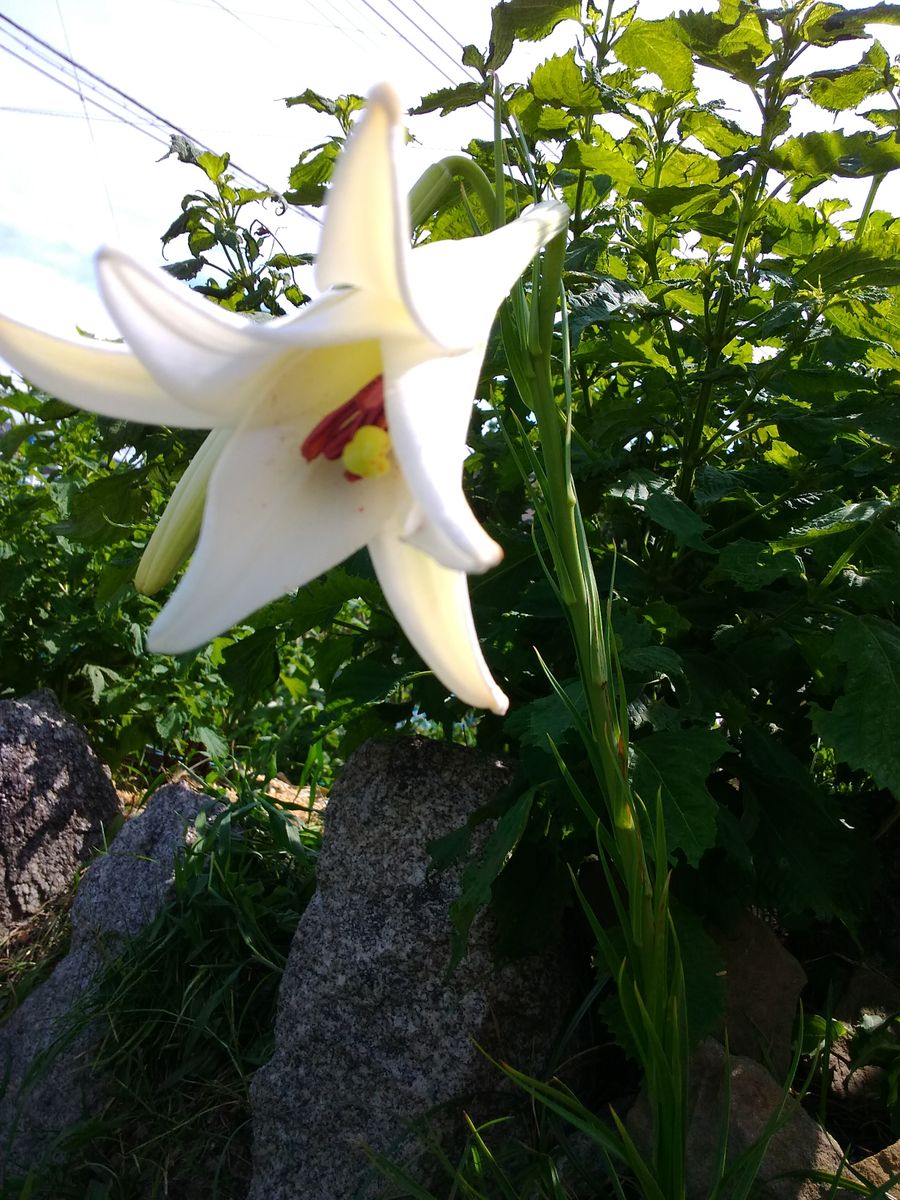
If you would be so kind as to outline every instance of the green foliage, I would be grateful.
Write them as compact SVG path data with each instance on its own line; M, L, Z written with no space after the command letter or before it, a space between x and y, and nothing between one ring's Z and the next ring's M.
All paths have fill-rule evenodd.
M240 797L214 802L196 821L197 836L176 864L173 899L107 969L97 987L69 1016L70 1026L60 1031L61 1047L73 1032L90 1025L97 1040L92 1068L107 1081L108 1094L102 1111L86 1127L60 1132L64 1161L35 1168L26 1181L7 1180L6 1197L35 1200L79 1200L94 1194L112 1200L190 1189L191 1196L235 1200L245 1195L249 1177L249 1085L252 1072L271 1055L277 990L297 921L312 894L319 834L301 824L301 809L275 805L243 783ZM203 1169L198 1171L196 1144L204 1146Z

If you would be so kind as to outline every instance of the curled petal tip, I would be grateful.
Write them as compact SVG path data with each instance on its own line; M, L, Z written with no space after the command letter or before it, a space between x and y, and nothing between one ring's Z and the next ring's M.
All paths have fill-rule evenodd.
M378 107L383 110L392 124L397 124L401 120L402 109L399 96L391 84L383 82L373 87L369 94L368 103L371 108Z

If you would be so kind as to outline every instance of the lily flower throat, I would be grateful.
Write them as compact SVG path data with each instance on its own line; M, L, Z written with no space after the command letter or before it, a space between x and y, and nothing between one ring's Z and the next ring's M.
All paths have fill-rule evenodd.
M384 406L383 376L379 375L369 382L347 401L329 414L313 428L301 445L300 451L306 461L311 462L320 456L330 461L341 459L345 468L344 476L350 483L366 477L382 475L390 469L390 443Z

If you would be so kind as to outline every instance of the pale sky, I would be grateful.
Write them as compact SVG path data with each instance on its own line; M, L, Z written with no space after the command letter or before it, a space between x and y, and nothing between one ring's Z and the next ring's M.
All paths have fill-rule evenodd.
M281 190L300 150L336 131L333 121L283 104L282 98L310 88L330 96L346 91L364 92L381 79L391 79L409 107L424 93L465 79L458 42L487 47L491 5L487 0L454 0L453 6L433 0L132 0L6 0L1 13L215 150L229 150L234 164ZM168 133L131 107L111 107L158 139L99 110L39 73L35 65L57 76L52 55L0 20L0 137L4 167L0 180L0 311L50 331L74 335L76 324L103 336L115 335L93 288L92 256L98 245L113 242L150 265L161 262L160 235L179 212L181 196L203 184L201 173L174 160L155 162L166 150ZM409 148L403 162L410 185L428 162L457 151L473 136L491 136L489 116L479 108L445 117L412 118L409 127L421 145ZM576 27L566 22L547 42L520 48L501 73L510 82L521 78L546 57L570 47ZM264 219L294 251L315 249L316 228L295 212L278 218L270 211ZM836 66L857 60L866 43L845 44L816 66ZM881 205L900 212L900 187L889 178L878 197ZM668 0L641 0L640 15L653 19L673 10ZM880 26L875 32L892 54L900 52L900 30ZM722 75L710 78L707 94L722 97ZM712 0L693 0L689 7L714 7ZM827 127L828 117L817 113L817 127ZM95 81L81 78L86 96ZM835 123L851 128L852 115Z

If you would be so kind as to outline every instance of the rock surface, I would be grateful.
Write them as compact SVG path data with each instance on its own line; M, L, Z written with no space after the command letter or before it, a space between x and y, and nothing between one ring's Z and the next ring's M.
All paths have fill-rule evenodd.
M365 1147L372 1147L397 1161L417 1154L408 1124L446 1103L441 1133L463 1129L453 1102L462 1097L471 1113L503 1087L503 1077L474 1046L528 1069L539 1061L560 1028L567 989L560 957L497 965L492 957L493 924L482 915L472 926L467 957L449 979L446 975L450 945L449 906L459 890L460 867L429 873L428 843L457 829L508 782L509 772L495 761L461 747L420 739L369 742L354 755L329 797L316 894L298 926L280 992L275 1053L253 1080L254 1177L248 1200L363 1200L378 1191L378 1180L368 1168ZM482 840L494 825L480 826Z
M748 1058L731 1055L727 1070L725 1050L719 1043L709 1038L699 1045L690 1062L689 1119L686 1151L688 1200L706 1200L712 1191L727 1094L728 1098L728 1161L729 1165L757 1140L782 1101L783 1089L761 1065ZM778 1178L792 1171L819 1171L837 1174L841 1168L841 1147L790 1097L785 1112L787 1119L772 1138L760 1170L754 1196L766 1200L849 1200L851 1193L842 1189L832 1192L829 1185L809 1180ZM627 1126L641 1148L650 1148L649 1110L642 1098L628 1114Z
M52 692L40 691L19 700L0 701L0 934L7 933L11 925L33 914L46 902L69 891L78 870L87 862L120 815L119 801L106 770L92 750L83 731L60 708Z
M119 953L126 938L135 936L156 916L172 884L174 860L185 844L185 828L209 800L182 783L160 788L142 813L126 823L103 857L97 859L84 875L73 906L71 949L44 984L31 993L0 1029L0 1079L4 1084L0 1098L0 1180L21 1174L53 1154L53 1143L60 1133L97 1109L103 1098L103 1083L90 1070L90 1054L98 1033L90 1024L72 1025L72 1010L103 966Z
M893 1181L895 1185L888 1194L889 1197L896 1198L900 1197L900 1140L885 1149L854 1164L853 1170L859 1173L863 1178L876 1185L881 1185Z
M726 1007L724 1022L732 1054L752 1058L769 1068L777 1079L786 1080L792 1057L792 1032L802 990L806 983L806 975L800 964L782 945L772 930L762 920L745 911L727 932L720 933L716 938L726 970Z

